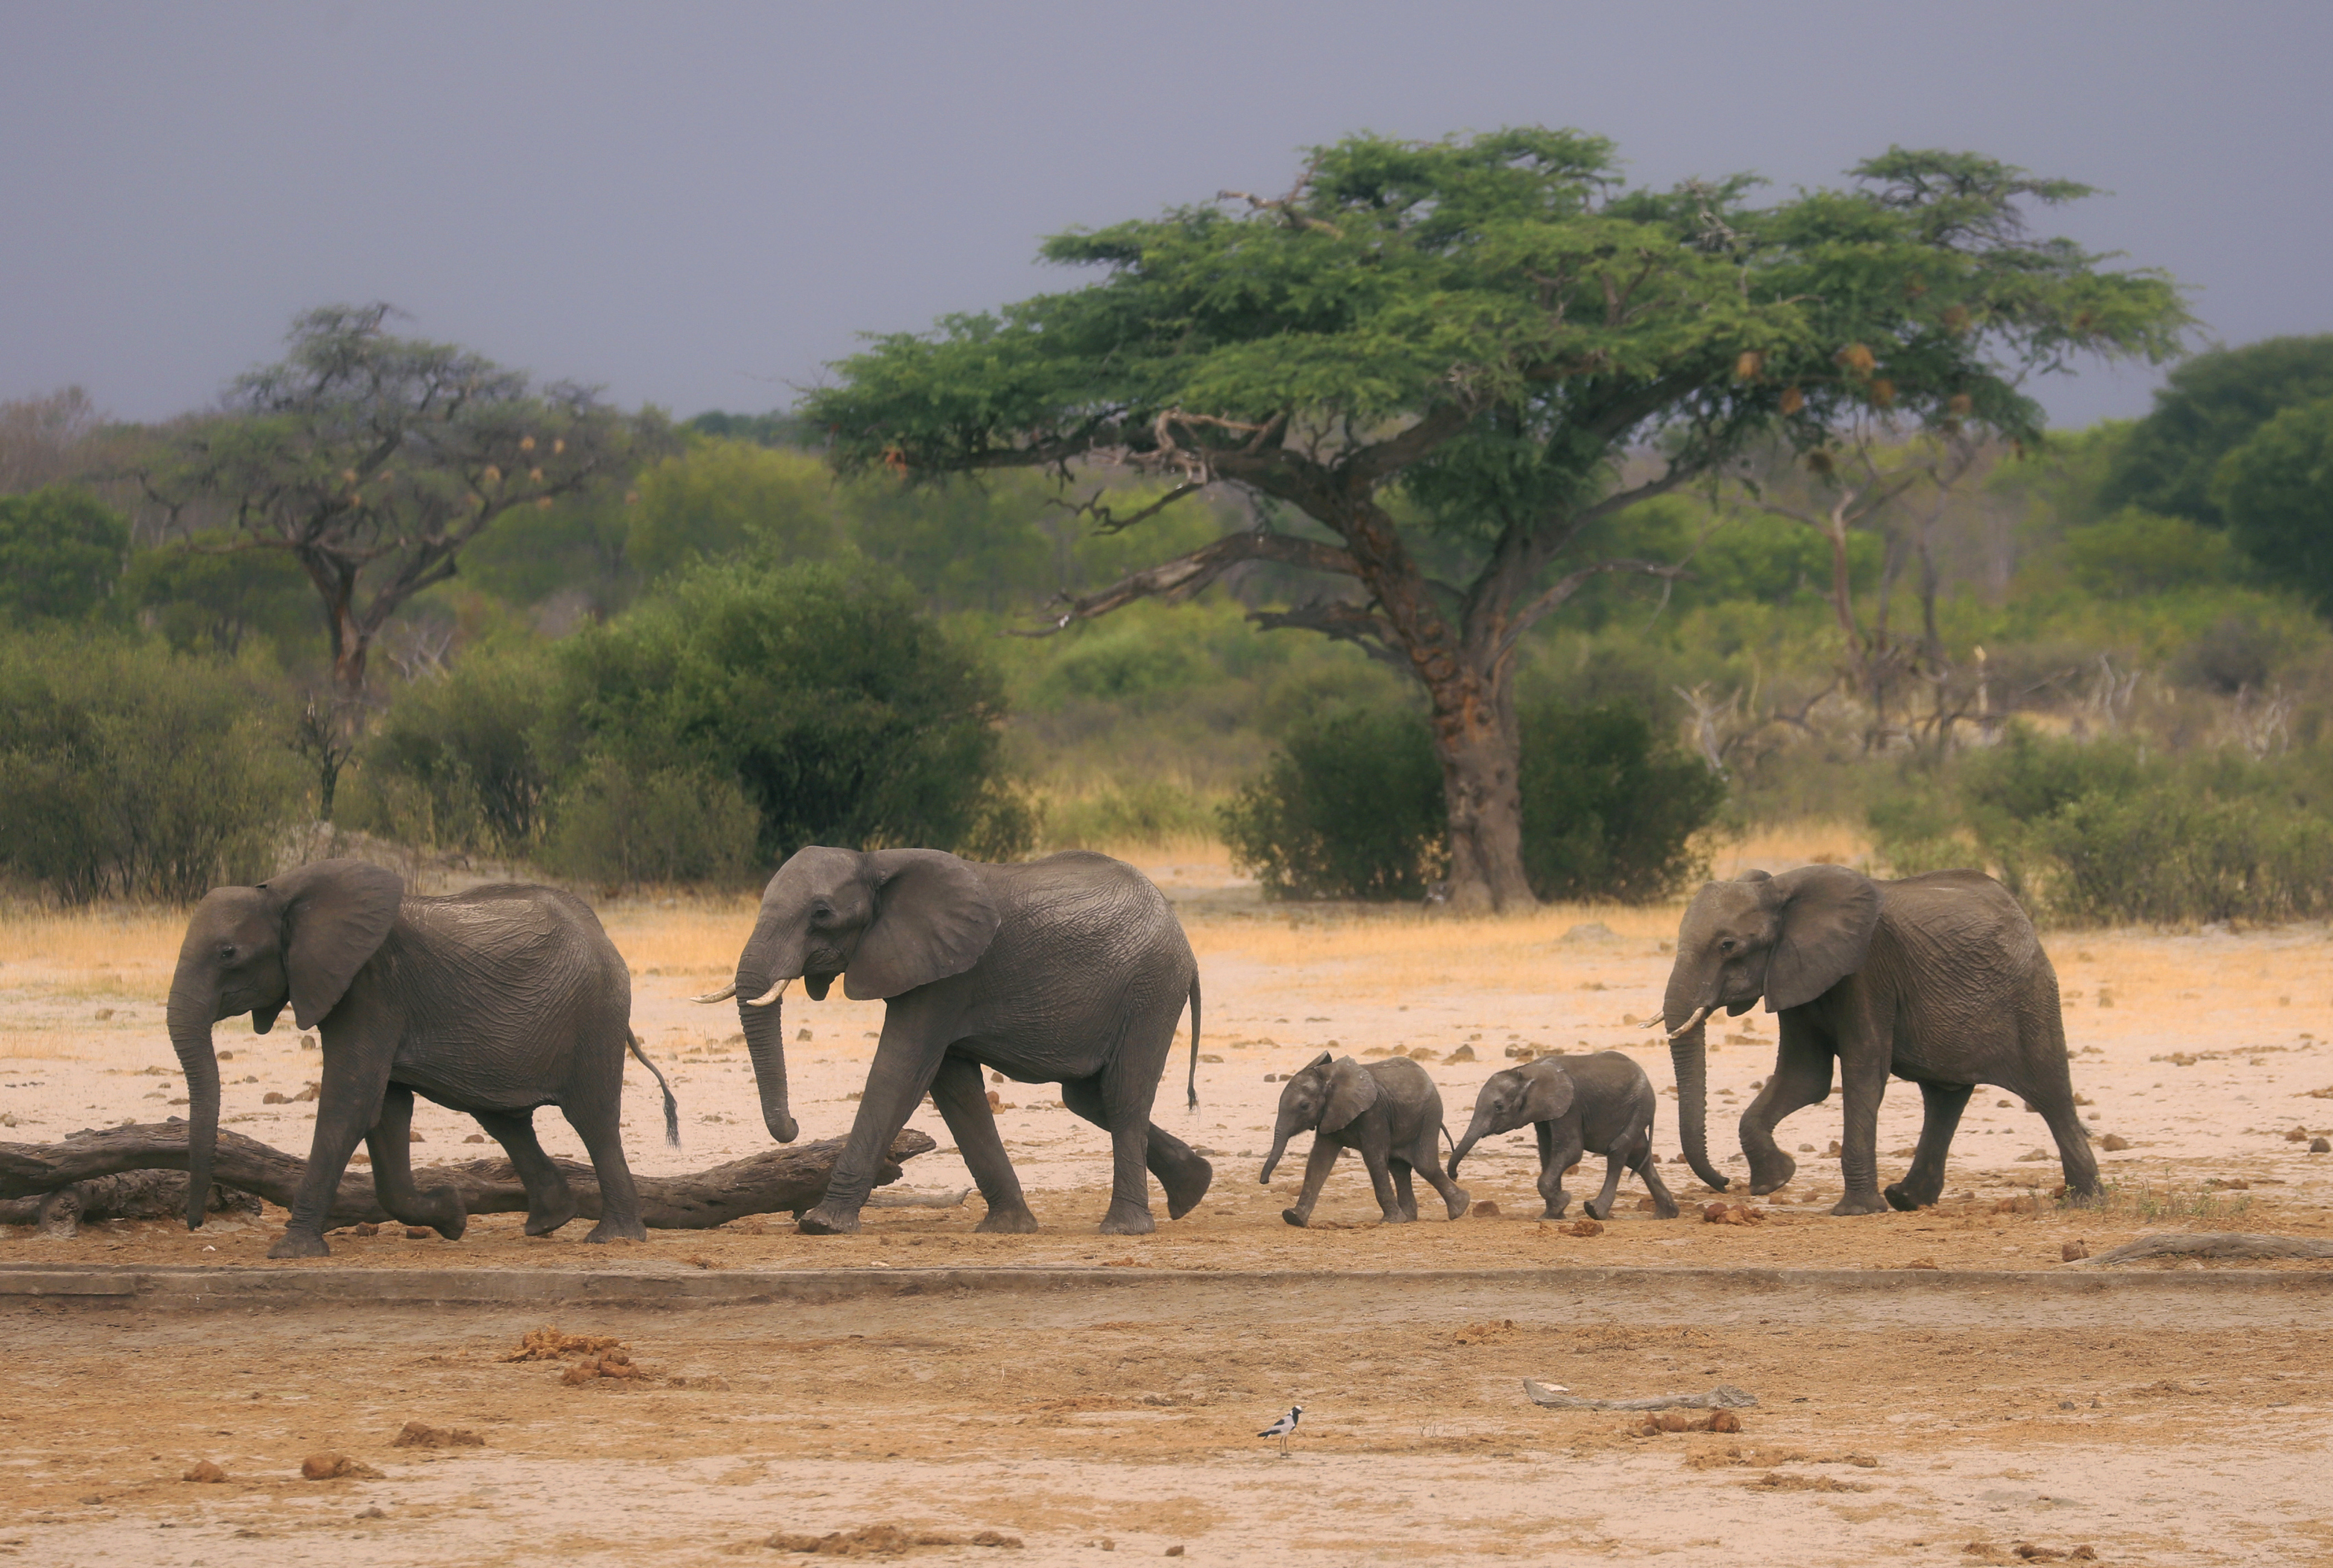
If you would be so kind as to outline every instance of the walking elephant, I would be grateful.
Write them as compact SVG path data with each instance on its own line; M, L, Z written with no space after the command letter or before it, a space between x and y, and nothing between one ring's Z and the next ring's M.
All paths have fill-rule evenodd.
M811 846L789 858L771 880L731 986L698 1000L736 999L769 1132L783 1143L798 1130L789 1103L779 996L796 976L821 1001L839 974L850 998L886 1000L885 1021L853 1126L821 1202L801 1217L800 1229L815 1236L854 1232L881 1155L926 1093L933 1097L988 1206L981 1231L1022 1233L1038 1228L998 1134L981 1072L984 1067L1022 1082L1058 1082L1067 1108L1111 1134L1114 1188L1101 1232L1140 1235L1154 1230L1145 1169L1158 1177L1174 1218L1198 1204L1213 1179L1210 1162L1148 1119L1185 1002L1192 1014L1191 1104L1195 1105L1201 996L1195 959L1176 918L1157 889L1130 866L1095 852L1068 851L1023 864L983 864L925 848L858 851Z
M529 1196L528 1235L548 1235L576 1215L573 1193L536 1140L531 1116L538 1106L558 1105L585 1143L602 1192L602 1217L586 1240L646 1239L638 1198L622 1150L619 1121L624 1054L628 1046L663 1086L667 1140L678 1144L676 1101L629 1029L629 973L589 906L559 890L528 885L485 886L447 897L408 897L394 872L354 860L323 860L253 886L214 889L192 913L168 1001L168 1029L189 1087L189 1228L204 1223L221 1097L211 1025L245 1011L265 1034L288 1003L298 1027L317 1029L323 1060L311 1154L274 1258L327 1255L322 1224L358 1140L368 1142L378 1202L394 1218L457 1239L467 1214L451 1189L418 1190L409 1166L409 1123L415 1093L471 1116L503 1146Z
M1771 876L1761 871L1704 886L1685 915L1664 1003L1678 1088L1681 1141L1691 1168L1714 1189L1728 1185L1710 1166L1705 1144L1705 1020L1719 1007L1736 1016L1762 998L1779 1019L1780 1041L1773 1075L1743 1114L1739 1129L1756 1195L1787 1184L1797 1163L1774 1142L1773 1126L1793 1111L1829 1097L1835 1058L1846 1096L1841 1164L1845 1194L1830 1212L1842 1215L1917 1208L1941 1195L1950 1140L1975 1084L1992 1084L2021 1095L2042 1114L2056 1141L2069 1190L2087 1196L2098 1190L2096 1163L2075 1109L2055 974L2023 909L2001 884L1977 871L1952 871L1882 882L1842 866L1814 865ZM1877 1113L1891 1072L1921 1085L1925 1119L1911 1169L1883 1196L1877 1184Z
M1272 1147L1258 1179L1267 1186L1293 1134L1307 1130L1315 1132L1298 1200L1282 1215L1288 1225L1307 1227L1321 1190L1340 1153L1349 1147L1361 1154L1386 1224L1408 1223L1418 1217L1412 1172L1421 1173L1445 1201L1448 1219L1455 1221L1468 1212L1467 1194L1441 1171L1439 1137L1447 1137L1440 1092L1424 1068L1404 1055L1366 1064L1350 1056L1339 1059L1325 1051L1289 1077L1280 1097Z
M1680 1210L1659 1176L1651 1145L1657 1099L1649 1079L1640 1065L1617 1051L1574 1056L1550 1054L1493 1074L1479 1090L1471 1123L1449 1156L1446 1171L1454 1181L1463 1160L1482 1139L1533 1124L1541 1166L1536 1186L1543 1199L1543 1218L1560 1219L1569 1203L1562 1178L1587 1153L1604 1157L1608 1165L1600 1193L1582 1206L1599 1222L1609 1218L1624 1169L1635 1169L1644 1182L1661 1218L1675 1218Z

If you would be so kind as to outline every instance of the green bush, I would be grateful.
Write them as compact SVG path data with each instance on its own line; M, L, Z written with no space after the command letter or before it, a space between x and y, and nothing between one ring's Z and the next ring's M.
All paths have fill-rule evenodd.
M511 857L530 853L545 829L545 803L554 783L533 730L553 696L553 672L547 659L531 650L480 649L461 660L446 677L415 683L399 692L365 746L347 822L404 842Z
M1179 837L1214 837L1216 822L1199 796L1186 786L1171 781L1156 779L1109 786L1043 803L1041 836L1047 848L1094 848L1129 843L1160 844Z
M1236 864L1255 873L1269 898L1417 899L1445 869L1447 821L1441 771L1424 717L1397 709L1349 710L1296 729L1262 777L1244 787L1220 815ZM1724 782L1695 757L1657 739L1643 713L1621 704L1579 708L1546 701L1523 713L1521 774L1522 861L1534 891L1541 899L1647 901L1666 896L1706 870L1693 837L1714 821L1726 796Z
M1446 817L1441 774L1425 717L1399 709L1349 709L1306 723L1292 730L1262 777L1243 787L1218 816L1235 866L1256 875L1266 898L1420 899L1446 866Z
M887 570L836 561L777 569L726 563L686 572L666 595L558 646L559 691L541 744L559 775L575 778L607 758L641 788L668 798L684 785L653 782L667 771L697 789L732 781L756 814L755 856L773 864L807 844L931 846L994 859L1019 854L1032 835L1029 812L1003 779L998 726L1003 707L999 679L984 658L924 615L912 591Z
M760 819L734 780L673 767L635 767L605 755L593 756L561 790L552 806L552 827L540 858L553 873L610 885L690 882L734 886L754 879L753 853Z
M281 692L233 664L178 655L156 644L89 635L59 637L0 641L0 869L69 904L112 897L187 902L218 883L255 881L267 874L279 835L307 808L306 778L285 742L289 725Z
M1706 873L1707 855L1695 849L1695 836L1714 821L1727 796L1725 782L1698 758L1656 738L1643 710L1619 704L1574 709L1551 701L1522 714L1521 792L1524 867L1535 894L1551 900L1608 899L1644 903L1666 897Z
M129 527L120 516L88 493L74 486L54 486L19 495L0 495L0 621L45 620L79 621L92 619L112 598L129 552Z

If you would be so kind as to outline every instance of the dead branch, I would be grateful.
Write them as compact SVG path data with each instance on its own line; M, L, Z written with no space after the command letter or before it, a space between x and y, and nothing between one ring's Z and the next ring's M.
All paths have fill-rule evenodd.
M1094 593L1083 596L1061 595L1059 601L1067 607L1036 628L1013 630L1013 635L1037 637L1054 635L1078 620L1095 619L1145 598L1157 598L1170 603L1183 602L1213 583L1231 566L1248 561L1266 561L1307 570L1358 576L1360 565L1349 553L1335 546L1265 532L1243 532L1222 536L1201 549L1130 575Z
M675 1177L636 1176L645 1224L659 1229L708 1228L751 1215L806 1210L821 1198L844 1140L837 1139L772 1150L702 1172ZM178 1121L117 1127L45 1145L0 1144L0 1199L34 1197L120 1172L148 1169L185 1170L187 1162L187 1125ZM215 1181L288 1208L305 1173L304 1160L223 1128L219 1132L213 1169ZM461 1195L467 1214L525 1212L526 1193L506 1159L484 1159L415 1169L413 1178L424 1191L449 1187ZM344 1174L326 1223L329 1227L389 1219L376 1202L370 1171L355 1169ZM581 1217L600 1218L600 1187L590 1165L557 1158L552 1161L573 1190ZM898 1180L902 1162L936 1148L930 1136L910 1128L898 1134L874 1179L878 1187Z
M2077 1266L2094 1267L2162 1255L2189 1255L2227 1259L2314 1258L2333 1257L2333 1240L2240 1233L2203 1233L2200 1234L2161 1234L2141 1237L2079 1262Z

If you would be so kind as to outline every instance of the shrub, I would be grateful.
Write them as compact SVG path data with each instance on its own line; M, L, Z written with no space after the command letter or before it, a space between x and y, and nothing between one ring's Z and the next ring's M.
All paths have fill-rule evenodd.
M734 885L750 880L759 817L734 780L677 767L635 767L605 755L594 756L562 788L550 814L553 823L541 858L554 873L610 885L689 882Z
M1299 728L1259 779L1243 788L1220 816L1235 863L1255 872L1268 897L1416 898L1446 867L1447 815L1440 768L1425 718L1398 709L1350 710ZM1656 739L1644 714L1622 704L1575 708L1549 701L1523 715L1521 769L1522 859L1534 892L1542 899L1647 901L1666 896L1706 869L1692 838L1714 820L1726 795L1723 781L1695 757Z
M400 841L514 857L529 852L543 833L545 801L554 783L533 731L552 695L552 672L546 659L532 653L477 649L443 678L417 682L399 692L365 748L349 822Z
M1725 782L1697 757L1657 740L1643 710L1620 704L1576 708L1548 702L1522 715L1521 789L1524 867L1535 895L1547 899L1605 899L1643 903L1666 897L1706 872L1707 857L1694 848L1694 836L1714 821L1727 798Z
M1291 732L1262 776L1245 786L1218 813L1235 866L1256 875L1267 898L1419 899L1446 866L1446 815L1440 769L1425 717L1397 709L1349 709L1303 724Z
M694 569L667 593L612 623L587 630L557 649L561 687L543 736L546 753L562 774L580 775L607 758L638 786L671 799L683 784L653 782L667 771L698 790L732 781L756 814L755 854L769 864L808 844L930 846L999 859L1021 852L1032 833L1029 813L1003 781L998 728L1003 707L998 678L984 659L925 616L907 585L880 568L837 561L776 569L725 563Z
M219 883L255 881L269 872L276 840L306 806L305 779L285 740L288 726L281 695L233 664L175 655L159 645L93 636L0 641L0 866L69 904L115 896L189 901Z
M1042 838L1048 848L1094 848L1129 843L1157 845L1180 838L1206 838L1215 836L1215 819L1198 795L1187 786L1167 780L1156 779L1118 785L1109 785L1074 795L1058 796L1043 803Z
M0 496L0 620L88 620L107 604L120 576L129 548L129 527L123 518L82 488L54 486L19 495Z

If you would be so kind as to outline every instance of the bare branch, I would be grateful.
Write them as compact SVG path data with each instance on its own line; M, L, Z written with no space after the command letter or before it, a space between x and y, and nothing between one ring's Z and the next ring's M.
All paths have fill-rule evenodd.
M1371 657L1409 673L1411 660L1393 644L1391 629L1366 606L1336 600L1320 600L1282 611L1257 611L1246 617L1258 630L1308 630L1335 640L1353 643Z
M1349 553L1330 545L1272 533L1243 532L1222 536L1201 549L1130 575L1094 593L1083 596L1061 595L1065 608L1039 627L1013 630L1013 635L1038 637L1053 635L1080 620L1096 619L1143 599L1155 598L1172 603L1184 601L1215 582L1229 567L1248 561L1266 561L1306 570L1359 576L1359 564Z
M1614 572L1624 572L1664 579L1672 582L1691 573L1683 564L1620 558L1596 563L1569 573L1553 583L1515 614L1497 646L1500 658L1505 658L1532 625L1567 602L1593 577Z

